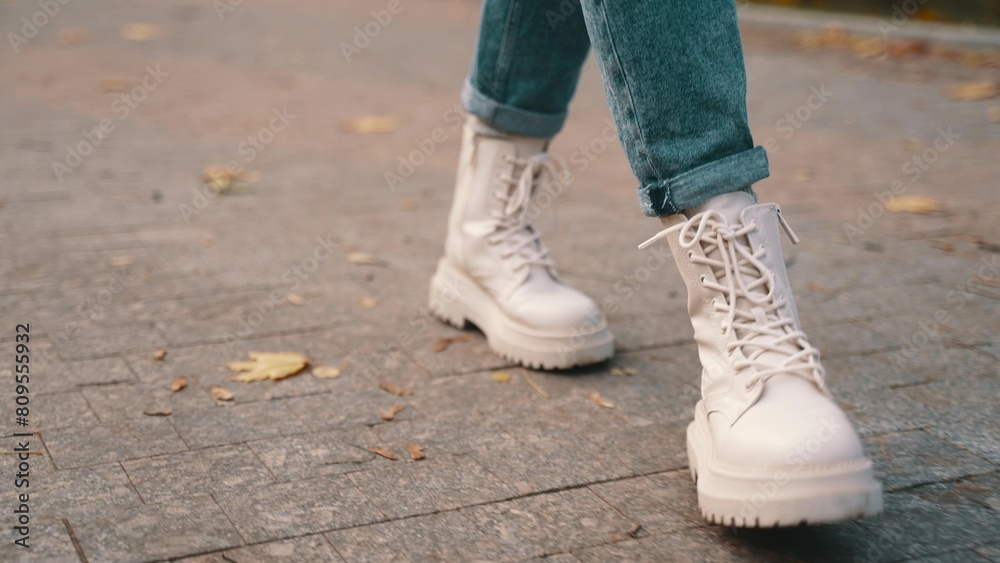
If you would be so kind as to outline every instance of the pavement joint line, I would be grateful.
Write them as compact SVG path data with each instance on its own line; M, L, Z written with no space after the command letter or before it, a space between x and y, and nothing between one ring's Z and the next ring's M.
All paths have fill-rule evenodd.
M64 518L62 522L69 536L75 551L81 563L88 563L88 559L83 549L78 537L69 520Z

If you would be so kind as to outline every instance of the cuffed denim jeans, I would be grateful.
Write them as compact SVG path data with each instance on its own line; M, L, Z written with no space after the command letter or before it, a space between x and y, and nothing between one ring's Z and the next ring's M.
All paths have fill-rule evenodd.
M638 190L643 213L650 216L674 214L696 206L717 195L741 190L751 192L750 184L769 176L766 151L753 145L746 114L746 79L734 0L485 0L473 68L461 94L466 109L494 128L511 134L535 137L552 137L562 128L589 46L593 45L618 134L633 171L640 183Z

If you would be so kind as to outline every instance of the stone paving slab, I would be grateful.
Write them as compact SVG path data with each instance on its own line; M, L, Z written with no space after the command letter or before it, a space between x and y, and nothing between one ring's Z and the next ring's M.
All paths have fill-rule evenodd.
M957 83L995 79L996 67L934 55L863 58L848 50L803 48L794 32L757 23L744 26L750 124L758 144L770 140L771 178L754 186L763 200L778 201L802 242L782 242L803 325L825 360L830 388L858 427L888 493L885 515L861 522L787 530L734 530L708 526L698 514L684 443L702 372L685 310L685 289L665 248L634 249L660 227L638 216L633 179L620 146L591 147L612 130L595 61L586 64L566 128L550 148L565 160L574 182L536 221L565 277L604 308L620 352L605 364L554 373L523 370L494 355L477 329L439 323L426 309L427 282L441 254L460 138L455 110L474 42L479 6L469 1L407 4L349 61L342 51L385 5L304 0L292 4L163 2L131 5L99 0L64 4L19 51L0 49L0 65L10 78L0 86L0 318L31 323L32 331L32 549L14 548L9 525L0 526L0 559L32 561L320 561L533 560L562 561L996 561L1000 449L995 430L1000 330L1000 212L993 208L1000 169L993 100L949 101L941 92ZM335 380L303 373L278 382L237 383L223 366L253 351L301 351L315 365L343 368ZM854 236L845 234L897 178L910 194L939 198L946 210L926 215L879 213ZM123 94L100 91L100 79L119 75L135 87L151 64L170 74L121 120L111 106ZM51 169L104 117L114 120L115 131L60 181ZM255 178L215 197L199 179L205 166L235 160ZM441 139L401 185L389 190L384 177L438 130ZM902 168L932 146L942 127L962 135L915 179ZM364 115L391 116L396 130L371 136L346 132L340 123ZM40 9L36 1L0 3L0 20L13 30ZM130 41L121 32L130 23L154 24L149 41ZM0 396L5 439L15 432L11 396ZM261 133L274 137L250 159L239 148ZM276 110L296 115L282 131L265 132ZM232 402L217 404L209 394L219 384L235 393ZM813 87L835 93L818 108L808 106ZM88 31L81 44L59 44L73 27ZM16 457L0 454L0 473L12 475ZM353 264L350 252L372 253L377 264ZM0 329L0 349L12 350L13 332ZM790 136L782 124L809 109ZM384 382L413 392L402 397L379 388ZM410 460L410 443L422 446L426 459ZM177 375L188 379L182 392L168 390ZM589 399L594 392L615 406L604 409ZM441 338L467 338L435 352ZM371 452L373 445L395 453L396 461ZM389 421L382 416L393 405L406 406Z

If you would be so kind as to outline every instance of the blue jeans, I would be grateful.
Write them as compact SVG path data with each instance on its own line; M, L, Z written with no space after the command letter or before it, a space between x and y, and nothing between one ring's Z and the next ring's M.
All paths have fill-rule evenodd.
M749 185L770 175L765 150L754 146L747 122L745 72L734 0L485 0L473 67L461 95L466 109L494 128L511 134L534 137L552 137L562 128L589 46L593 45L618 134L633 171L640 183L638 190L643 213L650 216L674 214L696 206L717 195L741 190L753 193Z

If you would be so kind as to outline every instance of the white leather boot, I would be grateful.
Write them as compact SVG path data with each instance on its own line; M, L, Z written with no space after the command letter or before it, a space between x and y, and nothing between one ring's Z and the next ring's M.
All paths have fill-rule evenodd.
M800 327L781 252L778 224L797 242L776 204L754 205L749 193L725 195L720 210L703 211L689 217L679 214L661 219L669 227L642 244L640 249L666 237L688 288L688 306L703 368L702 395L687 433L689 465L696 482L701 513L711 522L741 527L765 527L823 523L870 516L882 511L882 494L856 433L827 390L818 351L810 345Z
M538 211L532 203L537 190L558 180L556 170L546 151L547 139L488 135L475 117L470 117L465 124L454 198L449 221L445 255L440 261L430 287L430 310L440 318L460 328L470 321L485 334L492 349L507 359L533 368L558 369L604 361L613 354L613 339L601 311L590 298L562 282L549 253L529 221Z

